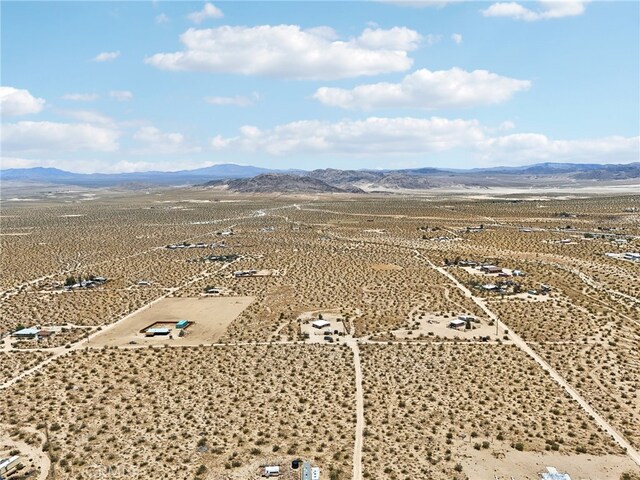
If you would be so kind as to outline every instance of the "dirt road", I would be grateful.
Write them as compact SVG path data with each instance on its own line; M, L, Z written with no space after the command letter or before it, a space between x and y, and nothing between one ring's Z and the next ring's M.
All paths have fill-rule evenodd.
M362 480L362 455L364 424L364 399L362 383L362 373L359 346L356 339L352 339L347 342L354 354L355 379L356 383L356 426L354 450L353 461L353 480Z

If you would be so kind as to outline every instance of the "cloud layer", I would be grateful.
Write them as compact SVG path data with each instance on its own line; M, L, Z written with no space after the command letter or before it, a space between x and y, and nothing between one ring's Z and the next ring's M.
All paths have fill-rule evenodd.
M45 100L41 98L37 98L30 94L29 90L23 89L17 89L13 87L0 86L0 113L4 116L16 116L39 113L44 108Z
M396 118L370 117L363 120L348 120L337 122L313 121L301 121L288 123L264 130L248 125L241 128L239 136L227 138L216 136L211 141L212 149L224 151L260 152L276 156L289 155L345 155L354 157L424 155L457 150L464 151L485 163L502 164L521 164L540 161L609 163L636 161L640 153L640 137L624 137L616 136L597 139L573 140L554 140L540 134L526 133L491 136L496 130L482 126L477 120L448 119L436 117L427 118L400 117Z
M185 48L183 51L172 53L159 53L147 58L146 63L165 70L194 71L256 75L295 79L336 79L409 70L413 62L406 54L417 47L422 38L419 33L404 27L395 27L391 29L365 29L359 37L340 40L335 31L327 26L304 30L296 25L265 25L256 27L226 26L210 29L189 29L179 37Z
M133 93L129 91L125 90L115 90L109 92L109 96L114 99L120 101L128 101L132 99L133 99Z
M226 96L211 96L205 97L205 102L212 105L221 106L233 106L246 107L254 105L259 99L259 95L257 92L253 92L250 96L237 95L232 97Z
M94 101L98 99L99 95L95 93L70 93L69 94L65 94L61 97L65 100L74 101Z
M1 139L3 151L8 152L61 152L88 151L105 152L116 151L119 146L117 141L120 134L117 130L88 124L74 124L50 122L46 121L40 122L23 121L18 123L8 124L3 124Z
M141 155L166 155L195 153L201 150L199 147L190 146L186 144L184 135L180 133L163 133L158 128L151 126L141 127L133 136L133 138L144 146L134 149L133 153Z
M326 105L349 109L406 108L432 109L462 107L471 107L501 103L511 98L515 92L526 90L532 85L529 81L510 78L483 70L469 72L456 67L449 70L432 72L424 68L406 76L401 83L381 83L360 85L350 90L346 89L322 87L315 92L314 98Z
M538 0L539 8L535 10L530 9L517 2L504 2L494 3L482 12L485 17L508 17L519 20L530 21L559 18L582 15L584 13L586 0Z

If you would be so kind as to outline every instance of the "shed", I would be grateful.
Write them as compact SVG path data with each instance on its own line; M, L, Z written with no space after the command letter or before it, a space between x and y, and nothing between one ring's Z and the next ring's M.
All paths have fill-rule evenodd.
M265 477L278 476L280 475L280 466L276 465L268 465L270 466L265 466L264 469L263 476Z
M330 326L330 322L323 320L322 320L319 319L311 323L314 328L321 329Z
M466 324L466 320L456 319L455 320L451 320L448 325L449 328L457 328L464 327Z
M183 320L179 320L176 324L176 328L178 329L182 329L187 327L189 323L188 320L182 319Z

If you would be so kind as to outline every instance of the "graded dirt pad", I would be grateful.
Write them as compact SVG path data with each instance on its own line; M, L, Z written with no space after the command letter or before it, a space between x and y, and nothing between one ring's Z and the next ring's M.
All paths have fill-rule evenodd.
M380 271L385 271L402 270L402 267L397 265L391 264L372 264L371 267L373 270Z
M166 298L132 315L113 328L91 340L90 346L94 347L127 345L132 341L142 345L163 344L169 342L178 345L196 345L216 342L225 332L228 325L241 314L243 310L253 302L253 297L199 297L197 298ZM179 337L179 330L171 328L172 339L167 335L151 337L146 337L140 331L157 322L178 322L182 318L194 323L186 329L184 337Z
M572 479L581 480L585 479L610 480L619 480L624 472L640 472L637 466L626 455L603 455L597 456L585 454L562 454L555 452L519 452L512 449L507 446L501 451L491 453L486 450L476 450L470 444L458 448L462 454L461 463L470 480L496 478L505 480L510 477L503 473L507 472L519 480L539 480L537 473L544 472L547 466L553 466L560 472L569 472Z

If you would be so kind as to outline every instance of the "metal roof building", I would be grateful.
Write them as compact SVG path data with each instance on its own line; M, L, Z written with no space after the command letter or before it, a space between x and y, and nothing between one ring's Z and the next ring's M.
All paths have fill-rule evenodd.
M167 335L171 332L169 328L150 328L145 331L145 335L149 336L162 335Z
M37 327L32 327L28 328L24 328L20 330L14 332L12 335L18 337L34 337L38 334L39 330Z

